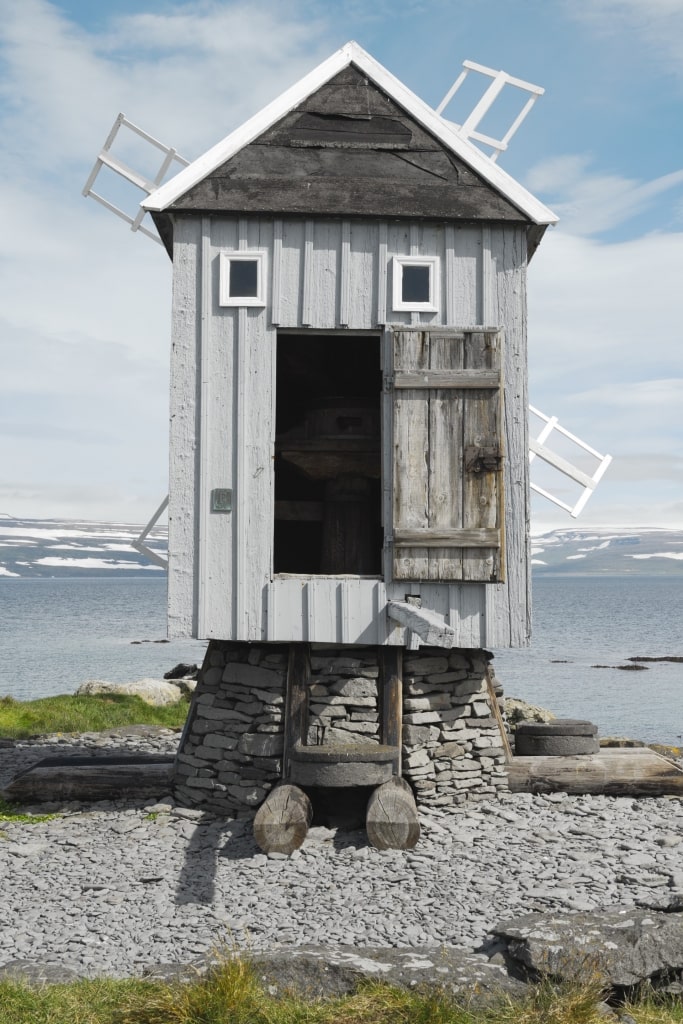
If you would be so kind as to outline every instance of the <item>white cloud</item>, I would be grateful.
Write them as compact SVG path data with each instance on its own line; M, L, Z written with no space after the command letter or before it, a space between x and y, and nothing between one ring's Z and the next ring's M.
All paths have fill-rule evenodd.
M535 405L534 390L540 388L562 394L588 391L587 384L598 388L619 387L622 382L678 376L672 369L681 367L680 308L680 268L683 264L683 233L653 234L624 242L607 243L575 236L558 229L547 235L529 269L529 315L531 398Z
M0 235L0 305L4 369L0 386L7 393L0 427L8 442L4 457L0 510L23 515L99 515L144 523L165 493L167 473L168 358L170 337L170 263L163 249L141 236L134 237L118 219L79 194L118 110L192 159L330 53L331 45L322 41L325 25L315 14L303 19L296 5L203 2L169 6L160 14L141 13L111 18L98 33L81 29L48 0L0 0L0 111L3 231ZM149 159L142 149L134 158Z
M653 60L666 62L669 70L679 77L683 76L683 7L680 0L565 0L564 7L569 16L590 26L603 37L610 38L630 30L633 43L637 46L638 52L647 51Z
M650 181L644 182L615 175L590 173L591 157L573 154L551 158L535 166L527 176L527 184L531 191L546 195L553 209L559 215L563 231L573 235L596 235L610 230L651 209L659 198L671 190L678 190L680 194L679 203L683 201L683 168ZM681 221L681 214L677 206L672 212L671 221Z
M169 8L168 13L116 16L99 35L79 29L48 0L0 0L0 37L5 65L4 97L8 110L2 125L4 137L13 140L11 156L37 170L49 164L89 166L119 109L148 131L194 158L328 54L321 40L323 23L298 19L296 7L286 10L276 3L254 4L202 2Z

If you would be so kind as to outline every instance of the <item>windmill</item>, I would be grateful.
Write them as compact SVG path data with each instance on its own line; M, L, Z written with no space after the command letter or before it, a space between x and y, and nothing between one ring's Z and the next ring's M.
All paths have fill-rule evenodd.
M263 850L292 850L305 836L311 806L305 790L377 787L367 806L367 830L381 846L376 817L396 813L389 845L412 846L419 835L416 806L456 806L471 789L489 793L504 782L504 757L488 666L491 650L526 646L530 638L529 466L545 465L581 489L573 504L537 485L535 489L577 515L610 460L527 403L526 265L556 216L496 163L542 89L470 62L436 111L355 43L350 41L193 163L119 116L84 190L140 231L148 211L173 262L171 379L168 617L170 635L210 641L175 773L174 794L193 806L244 814L259 805L254 831ZM154 174L134 173L117 151L124 131L159 151L162 164ZM144 193L142 205L131 214L93 187L103 168ZM505 89L522 90L526 104L505 132L486 131L488 110ZM483 94L460 125L442 115L464 82L477 75L487 80ZM565 454L569 445L596 464L587 472ZM136 543L141 551L165 500ZM529 446L528 415L541 426Z
M464 138L481 147L493 163L505 152L512 138L544 91L542 87L466 59L462 71L434 111ZM174 173L191 163L174 148L162 142L119 113L100 151L81 193L86 197L92 198L128 224L132 232L140 232L159 245L163 243L156 229L149 225L149 213L141 205L130 213L94 189L101 170L107 169L126 181L146 197L151 194ZM530 405L529 416L530 440L529 458L531 463L537 458L558 475L574 483L574 496L569 500L531 478L530 489L575 517L579 516L610 464L612 457L598 451L562 426L557 419ZM161 161L153 178L136 171L115 155L114 150L127 131L161 154ZM506 87L525 94L528 98L503 134L498 137L480 130L482 123ZM447 120L444 114L469 76L485 86L471 111L460 124ZM157 564L165 567L168 563L144 542L167 508L169 500L165 497L135 542L136 549ZM555 451L551 445L553 434L564 442L565 454Z

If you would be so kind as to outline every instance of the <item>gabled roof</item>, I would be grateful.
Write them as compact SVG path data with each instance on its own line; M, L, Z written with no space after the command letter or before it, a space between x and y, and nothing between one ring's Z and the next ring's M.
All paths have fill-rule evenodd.
M160 212L168 209L182 196L273 125L314 92L349 65L353 65L382 90L446 147L467 164L532 222L540 226L554 223L559 219L548 208L462 136L432 109L355 42L349 42L307 75L149 196L141 205L149 211Z

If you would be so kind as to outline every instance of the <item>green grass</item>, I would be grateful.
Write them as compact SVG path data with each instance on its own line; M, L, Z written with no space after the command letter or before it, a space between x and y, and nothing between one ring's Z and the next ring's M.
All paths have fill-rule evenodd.
M8 822L33 824L54 819L61 815L56 814L28 814L19 810L12 804L0 798L0 822ZM7 838L7 834L0 832L0 838Z
M115 694L79 696L63 695L25 702L17 701L10 697L0 697L0 737L22 739L47 733L70 733L93 732L129 725L148 725L175 728L182 727L188 712L189 704L185 699L174 705L156 707L145 703L140 697Z
M601 993L594 978L567 987L545 983L532 987L525 998L515 1001L505 997L479 1010L442 992L410 991L375 982L361 984L355 994L326 1001L314 1001L287 993L275 998L264 991L248 961L236 958L226 960L211 976L186 984L131 980L99 980L32 988L17 982L0 982L0 1004L3 1024L605 1024L598 1006ZM623 1007L638 1024L683 1024L683 1002L647 994L640 1002Z

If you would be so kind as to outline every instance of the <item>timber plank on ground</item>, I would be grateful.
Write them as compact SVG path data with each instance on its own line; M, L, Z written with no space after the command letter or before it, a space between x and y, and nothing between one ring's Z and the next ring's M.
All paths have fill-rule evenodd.
M514 756L507 766L510 791L537 793L563 792L574 795L648 796L683 795L683 770L671 761L648 748L623 749L615 748L602 748L599 753L568 756Z
M0 794L3 799L22 803L68 801L92 801L129 798L144 799L166 795L171 791L174 757L144 758L132 757L96 757L50 758L41 760L25 771L18 774Z

